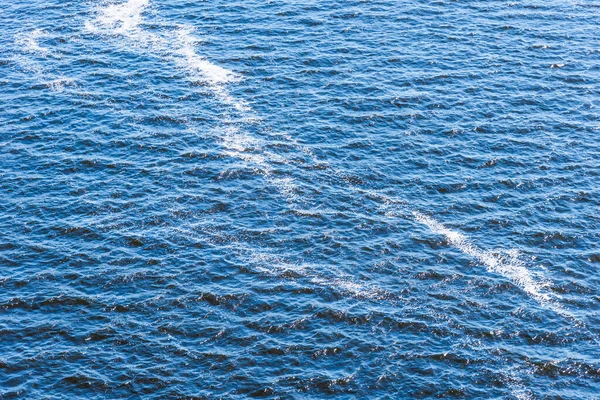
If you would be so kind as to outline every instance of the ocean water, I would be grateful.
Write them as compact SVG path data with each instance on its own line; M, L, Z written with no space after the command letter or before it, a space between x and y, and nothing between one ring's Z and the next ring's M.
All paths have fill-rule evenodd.
M481 1L306 0L258 1L252 0L2 1L0 9L0 398L97 399L145 398L152 399L326 399L480 398L501 399L600 399L600 111L600 2L563 0Z

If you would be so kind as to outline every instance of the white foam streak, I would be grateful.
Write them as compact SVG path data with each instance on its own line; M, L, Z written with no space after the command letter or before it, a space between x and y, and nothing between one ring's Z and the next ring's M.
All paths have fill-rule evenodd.
M488 271L500 274L511 281L518 286L543 306L548 307L557 312L564 315L566 311L556 303L551 295L544 290L548 285L547 283L536 279L530 270L526 268L518 258L518 254L514 254L510 257L504 257L489 251L486 251L473 244L466 236L461 233L448 228L441 223L430 217L418 212L412 212L416 221L426 226L434 233L444 236L449 243L452 246L486 266Z
M15 44L18 45L18 50L12 58L18 64L22 70L31 73L40 79L43 75L44 69L39 61L30 56L33 55L47 57L52 53L46 48L41 46L39 42L40 38L46 36L46 32L40 29L36 29L31 31L19 33L15 39Z
M142 21L143 18L141 14L149 4L149 0L130 0L124 3L110 5L101 10L101 15L97 18L96 22L105 29L111 29L116 34L120 34L125 33L137 28Z
M18 37L16 42L22 46L24 51L37 54L43 56L47 56L52 53L46 48L40 45L39 40L47 35L47 33L40 29L36 29Z
M292 264L287 262L280 257L271 254L252 252L250 257L254 263L258 265L256 269L268 275L283 276L295 275L299 277L306 278L310 283L338 291L358 298L374 300L383 300L391 296L388 292L372 284L357 281L357 280L330 266L327 269L329 275L334 274L334 277L324 275L315 271L323 270L322 266L305 264Z
M212 63L205 58L197 54L194 44L199 40L193 36L193 29L186 26L179 26L175 28L163 27L155 32L150 32L142 26L144 21L143 15L150 6L149 0L130 0L119 4L112 4L100 9L95 19L86 22L85 27L89 32L104 35L120 35L129 40L127 44L131 47L142 47L159 57L164 58L174 62L180 67L187 69L193 77L212 85L211 89L221 98L226 98L230 97L226 90L220 85L240 79L237 75L231 71Z
M61 92L67 87L73 87L77 86L75 80L74 80L70 78L66 78L62 77L64 78L58 78L51 81L45 83L46 86L52 90L56 92Z
M101 10L96 20L86 24L90 31L98 34L120 35L127 39L131 47L142 47L155 55L173 63L186 72L189 79L203 82L218 101L233 108L246 124L256 120L252 109L246 102L231 95L227 84L241 80L234 72L210 62L197 52L196 45L199 41L188 26L174 29L164 29L151 32L143 29L143 15L149 7L149 0L130 0L124 3L110 5ZM517 252L506 257L481 249L464 235L421 213L413 212L414 220L430 228L432 232L444 236L452 246L481 263L490 271L507 278L540 304L564 315L569 315L546 290L547 284L540 280L519 261ZM356 280L331 266L326 267L290 263L277 256L260 252L253 252L244 246L236 250L248 257L255 269L269 275L288 278L298 276L315 285L336 290L358 298L381 300L390 297L387 292L373 285ZM289 160L278 160L277 156L266 151L264 141L228 121L229 114L225 114L220 138L226 154L252 164L290 203L298 200L296 183L289 177L276 177L273 164L279 161L287 163ZM406 204L403 200L390 197L349 185L350 189L362 195L377 198L387 206L396 206ZM525 400L531 399L532 395L517 377L512 376L512 388L514 397ZM300 145L289 134L281 134L289 143L315 160L319 161L310 148ZM329 172L345 182L345 172L332 168ZM34 40L28 45L32 49L41 49Z
M177 33L177 41L179 44L176 53L180 56L184 66L192 71L197 71L211 84L216 85L220 85L237 80L240 78L231 71L210 62L205 58L197 54L194 44L197 40L192 34L191 28L181 27ZM226 96L229 94L221 88L221 94Z
M16 51L12 58L22 71L27 73L32 77L40 84L54 92L61 92L67 87L76 87L77 85L74 79L58 75L53 72L51 68L47 68L44 64L60 57L60 55L41 45L39 41L50 36L47 32L41 29L37 29L30 31L21 33L16 36L15 43L18 47L18 51ZM39 57L44 58L41 61Z
M112 36L116 35L124 38L130 49L140 48L153 55L171 62L186 72L190 80L202 82L220 102L233 108L236 112L241 114L241 123L254 123L259 119L254 116L251 108L245 101L237 99L231 95L227 87L228 83L239 81L240 77L232 71L212 63L196 52L196 43L201 41L193 35L193 29L187 26L167 27L151 32L143 28L143 15L151 5L148 0L131 0L118 4L111 4L99 10L97 17L84 25L92 33ZM225 154L245 161L251 164L291 203L299 199L295 194L296 188L291 178L275 178L272 165L274 161L278 161L278 156L265 151L263 141L247 133L236 124L228 121L230 116L226 113L223 118L226 126L220 139L226 150Z

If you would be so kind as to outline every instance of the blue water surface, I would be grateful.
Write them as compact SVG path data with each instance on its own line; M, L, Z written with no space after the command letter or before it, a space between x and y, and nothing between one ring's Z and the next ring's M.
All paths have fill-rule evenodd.
M0 1L0 398L97 399L239 399L251 397L279 399L401 399L405 398L600 399L600 206L600 2L593 0L440 1L348 0L250 0Z

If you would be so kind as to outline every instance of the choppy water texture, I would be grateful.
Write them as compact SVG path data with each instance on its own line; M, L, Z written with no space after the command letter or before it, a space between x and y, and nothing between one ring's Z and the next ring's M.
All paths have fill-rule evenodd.
M0 385L1 398L348 398L419 398L600 399L599 158L600 4L596 1L255 1L130 0L126 2L3 1L0 10Z

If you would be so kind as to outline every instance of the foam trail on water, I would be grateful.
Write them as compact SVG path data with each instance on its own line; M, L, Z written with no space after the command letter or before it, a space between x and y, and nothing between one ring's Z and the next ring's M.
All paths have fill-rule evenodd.
M430 217L415 211L413 214L416 221L426 226L434 233L444 236L449 243L452 246L486 266L488 271L500 274L511 281L543 306L547 307L564 316L572 316L563 309L545 289L549 284L536 279L530 271L514 256L510 258L500 256L489 251L486 251L473 244L466 236L459 232L448 228L444 225L436 220Z
M245 124L252 124L260 119L253 115L253 110L247 103L232 96L227 88L227 84L239 81L240 77L232 71L212 63L196 53L195 44L198 40L193 34L193 29L184 26L161 34L147 31L143 27L143 13L148 11L150 4L148 0L130 0L120 4L112 4L100 10L97 18L85 24L86 29L95 34L124 37L132 48L140 48L158 57L165 58L187 72L189 78L201 81L220 102L234 108ZM233 115L225 112L219 138L225 150L224 154L243 160L251 165L271 183L288 202L293 203L299 200L296 184L292 178L276 176L273 163L289 164L289 160L266 150L267 142L250 134L236 123ZM359 281L332 267L327 268L328 274L318 273L324 267L289 263L281 258L264 252L249 251L247 246L234 246L239 254L246 254L255 265L258 271L279 277L292 273L305 279L315 285L337 290L354 297L375 300L382 300L390 297L389 293L374 285ZM310 150L302 148L303 152L315 157ZM291 137L286 134L285 138L292 141ZM295 140L292 145L299 147Z
M148 11L150 5L149 0L131 0L120 4L112 4L99 11L99 15L95 20L87 23L86 27L94 33L123 36L134 47L138 46L172 62L186 71L190 79L201 81L219 101L232 107L238 118L226 112L223 119L224 127L221 133L220 139L227 155L238 158L251 164L258 174L262 174L290 204L299 201L296 184L291 177L277 178L273 165L275 162L290 165L290 161L265 150L267 144L264 139L252 135L240 127L239 123L233 122L241 117L242 123L251 124L259 119L253 115L253 110L247 103L232 96L226 85L240 80L239 76L233 72L210 62L196 52L196 43L200 41L193 34L193 29L185 26L156 33L143 29L143 13ZM452 246L486 266L489 271L502 275L521 288L529 296L536 300L539 304L565 316L572 317L556 300L557 296L552 295L545 289L548 285L545 280L539 280L515 257L501 256L480 248L465 236L457 231L453 231L434 219L411 209L403 200L361 188L349 182L347 172L331 167L328 162L320 160L311 149L299 143L288 134L280 134L294 147L310 157L314 162L327 165L329 174L344 182L348 189L381 202L385 206L401 206L407 211L403 217L411 216L417 222L423 224L435 233L443 235Z
M149 0L130 0L126 2L118 4L111 4L101 10L101 14L96 21L106 28L112 29L114 34L122 34L137 29L142 20L141 14L149 4Z
M26 52L35 53L44 56L50 55L52 53L46 48L41 46L38 39L45 37L48 33L41 29L36 29L25 34L21 35L17 38L17 43L23 46L23 48Z
M504 255L482 249L476 245L466 235L447 227L442 223L431 217L417 211L401 199L395 198L370 190L366 190L350 185L352 189L372 198L378 199L383 203L386 210L386 215L393 217L401 216L405 218L410 218L419 223L426 226L434 233L444 236L450 245L484 265L488 271L498 274L506 278L519 287L529 296L535 300L543 307L551 310L578 323L583 323L557 302L562 298L556 294L547 292L550 283L547 278L537 278L535 274L527 268L524 262L519 259L519 252L514 250L506 251ZM342 173L335 172L335 176Z
M48 49L40 45L40 38L46 37L47 33L39 28L31 31L21 33L16 36L15 41L18 51L13 55L13 59L24 71L32 73L37 77L42 77L43 75L44 69L40 62L32 57L32 55L47 58L51 53Z
M150 51L154 55L176 63L180 67L186 69L192 77L201 80L210 86L211 90L233 101L223 84L239 80L239 76L231 71L208 61L205 57L198 55L195 50L195 43L199 40L193 36L193 30L190 26L165 27L155 32L143 28L144 18L143 14L149 12L150 6L149 0L130 0L119 4L111 4L98 10L96 18L86 22L85 26L88 31L95 34L114 36L121 36L128 39L128 46L132 48L143 48Z
M102 11L97 19L87 25L92 32L124 36L133 47L141 47L157 56L172 62L187 72L189 78L201 81L219 101L231 107L246 124L256 120L250 107L247 103L232 96L226 85L240 80L238 75L209 61L197 53L192 29L185 27L168 32L156 33L144 30L142 14L148 9L149 0L130 0L119 5L110 5ZM465 235L448 228L434 219L415 211L412 216L415 221L426 226L433 232L444 236L452 246L486 266L488 270L501 275L522 288L524 292L544 306L548 307L562 315L568 315L545 289L546 283L536 279L524 265L509 258L499 256L475 246ZM234 156L251 164L291 202L298 200L293 178L279 178L275 176L273 166L277 156L266 151L264 140L251 135L230 119L235 120L231 114L225 114L221 141L227 155ZM315 272L315 268L305 265L290 264L272 255L258 252L248 257L259 271L272 275L285 276L292 274L303 277L315 285L337 289L352 296L377 300L385 298L385 292L351 278L329 267L330 274ZM399 200L349 184L345 172L331 167L328 172L347 184L348 189L376 199L385 205L405 204ZM284 134L285 138L297 149L308 155L316 162L329 164L318 159L310 148L297 143L291 136ZM520 399L530 399L530 394L517 379L513 379L513 395ZM247 255L247 250L241 246L239 254ZM283 163L290 164L289 160L282 160Z
M390 293L375 285L358 281L352 277L330 266L327 270L330 274L325 274L314 272L317 270L323 270L323 266L306 264L296 264L287 262L283 258L267 253L249 252L249 257L257 266L257 270L268 275L280 276L292 275L304 278L314 285L325 287L347 294L353 297L375 301L381 301L392 297Z
M326 267L322 265L291 261L282 253L277 254L257 248L253 245L237 238L228 237L221 232L208 227L203 227L202 241L211 245L222 247L223 243L227 243L226 248L229 252L243 258L246 264L254 271L267 276L293 281L300 280L344 294L351 297L373 301L398 300L398 296L378 286L367 281L361 281L331 265ZM187 237L196 238L198 234L196 229L188 229L182 226L177 226L173 230Z
M256 122L257 118L252 115L252 109L243 101L237 99L231 95L226 85L240 80L239 76L230 70L212 63L196 52L195 43L199 41L193 34L193 28L185 26L169 27L151 32L143 28L144 19L143 14L149 12L150 6L149 0L130 0L119 4L111 4L99 10L96 18L86 22L85 27L91 33L107 36L118 36L125 39L129 49L139 48L157 57L167 60L186 72L189 79L203 83L220 102L233 107L236 112L242 114L242 122L247 124ZM280 157L265 151L266 142L242 130L232 114L226 113L223 116L223 128L219 139L225 150L225 154L245 161L252 165L256 172L264 176L289 203L297 202L296 187L292 179L276 177L272 162Z
M13 61L19 66L21 70L33 78L40 84L49 89L55 92L61 92L67 87L76 87L77 83L74 79L58 75L44 65L43 62L52 62L52 60L62 58L59 54L40 44L40 41L50 36L47 31L40 29L36 29L17 34L14 42L17 48L12 57Z
M195 49L195 43L198 40L194 37L192 28L186 27L181 27L176 33L176 38L179 44L175 53L181 57L180 64L190 70L199 72L211 85L220 85L239 80L239 76L227 69L212 63L205 58L198 55ZM228 94L225 90L223 94Z

